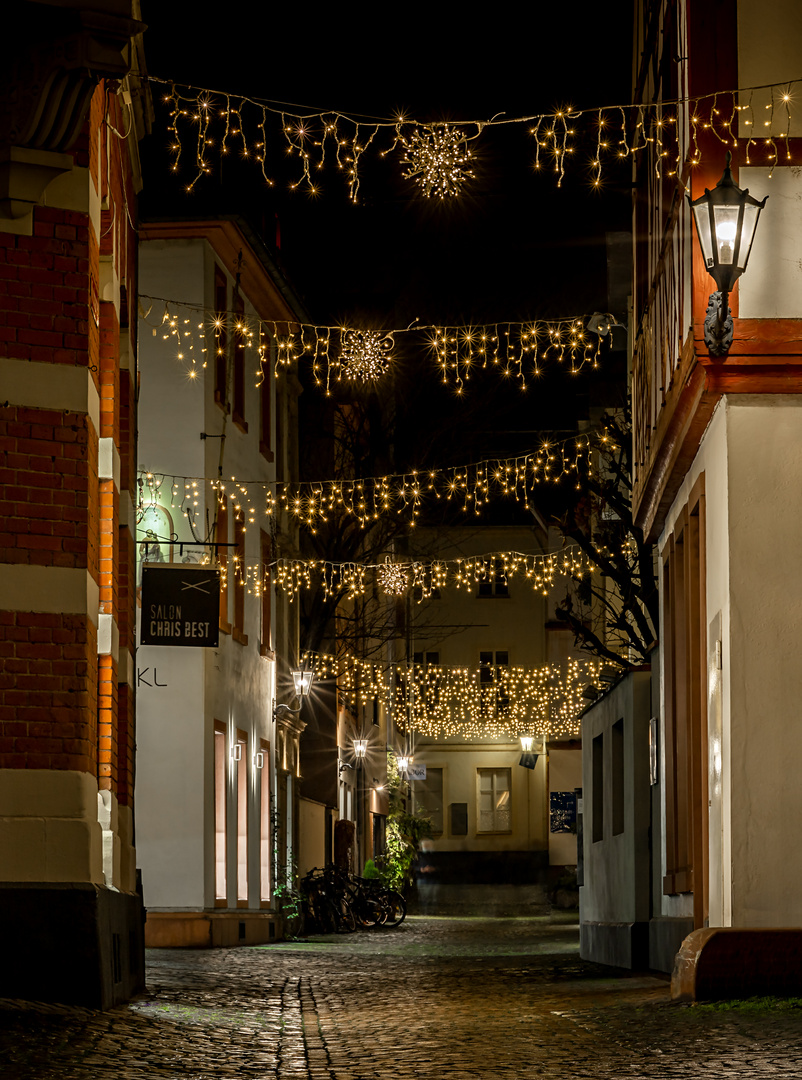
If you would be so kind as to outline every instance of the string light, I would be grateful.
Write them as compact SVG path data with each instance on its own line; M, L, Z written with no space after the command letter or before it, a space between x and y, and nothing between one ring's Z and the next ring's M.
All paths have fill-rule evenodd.
M739 143L735 120L750 131L745 140L746 162L760 150L773 166L778 162L782 143L786 162L791 160L790 137L792 90L802 79L776 84L724 90L702 96L578 109L566 107L554 112L511 117L501 114L489 120L462 120L435 124L402 117L364 117L337 110L294 109L274 102L152 78L149 82L164 84L173 172L180 173L185 155L194 174L184 186L187 191L213 172L212 157L235 156L254 163L270 186L276 181L265 169L270 149L275 160L277 147L268 147L269 140L279 140L289 158L298 164L297 179L289 186L318 194L321 174L329 163L344 176L351 201L359 200L361 158L373 147L383 156L396 152L403 175L416 181L425 197L456 197L471 176L468 140L477 138L486 128L503 124L527 125L535 145L534 169L553 173L559 187L571 162L584 158L593 187L601 186L603 165L652 150L656 175L678 176L685 162L701 162L700 134L711 131L723 145L735 148ZM768 94L762 122L755 122L755 94ZM586 158L578 149L593 146ZM721 100L732 101L723 111Z
M162 340L173 342L176 360L184 365L188 377L194 379L207 364L208 350L224 355L224 341L233 340L253 364L254 384L260 385L268 370L272 345L275 376L308 358L316 385L330 394L333 383L343 381L377 381L390 367L396 335L407 334L433 357L445 384L453 383L459 393L474 374L487 368L514 380L525 390L528 380L540 377L545 363L567 364L570 374L577 374L586 364L598 369L603 347L612 348L611 317L594 318L594 330L587 329L588 317L452 326L420 325L415 322L406 327L383 331L258 319L255 315L214 311L144 294L140 295L140 317Z
M561 443L544 442L539 450L506 459L485 459L470 464L442 469L420 470L376 477L291 483L239 480L234 477L208 481L220 503L230 497L250 523L260 511L270 517L281 512L312 530L339 515L354 517L366 528L386 514L405 515L414 526L426 501L455 503L465 515L480 516L484 506L494 498L511 498L527 509L538 485L568 480L579 488L581 476L589 474L596 439L600 448L611 448L609 436L596 434L593 438L588 435L574 436ZM139 513L152 505L162 505L162 493L169 492L170 508L182 502L187 484L203 482L199 479L142 470L139 478Z
M588 704L581 694L588 684L597 682L603 665L599 660L576 660L534 668L495 666L491 668L451 667L427 664L382 664L348 655L337 657L321 654L305 654L303 662L321 678L336 678L341 702L355 712L377 701L393 717L399 730L437 739L452 737L517 739L523 734L553 738L575 736L579 729L579 715Z

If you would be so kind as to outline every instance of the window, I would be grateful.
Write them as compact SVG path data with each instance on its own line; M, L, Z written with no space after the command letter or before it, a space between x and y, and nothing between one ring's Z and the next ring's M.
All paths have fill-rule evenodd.
M247 733L237 729L237 745L239 749L239 758L235 761L236 771L237 811L237 894L238 906L247 906L248 896L248 788L247 780L248 774L248 744Z
M260 418L259 427L259 447L261 455L271 463L274 459L274 453L271 443L272 433L271 410L272 386L273 382L272 373L272 363L270 337L262 330L261 337L262 358L261 363L261 381L259 385Z
M592 842L604 840L604 734L599 734L592 739Z
M433 832L437 835L443 834L443 769L427 767L426 779L416 779L412 781L412 801L414 814L429 817L432 823Z
M222 407L227 410L227 391L228 315L228 289L226 275L219 266L215 266L214 283L215 305L216 312L214 370L214 400Z
M495 559L493 571L488 573L489 580L479 582L477 596L481 598L488 597L509 597L509 591L507 579L501 559Z
M270 535L260 530L261 578L261 628L260 655L269 659L274 659L272 641L272 585L271 574L272 552L272 541Z
M261 764L258 770L259 774L260 800L260 898L263 903L269 903L271 896L270 880L271 868L270 858L271 850L270 820L271 822L270 791L270 743L260 738L260 745Z
M611 775L612 801L612 834L616 835L624 832L625 820L625 798L624 785L625 781L624 760L624 723L623 718L612 724L612 771Z
M214 848L215 856L215 898L216 906L225 906L227 894L226 867L226 778L227 770L225 725L215 720L214 729L214 806L215 840Z
M239 509L235 515L235 535L236 545L232 586L234 593L234 623L232 635L235 640L244 645L248 645L248 635L244 632L246 583L247 569L245 563L245 533L246 529L243 511Z
M494 715L498 713L504 713L508 711L510 702L506 672L509 667L509 654L507 650L495 651L487 651L479 652L479 665L481 709L483 715Z
M228 509L227 500L224 495L218 502L217 511L217 523L215 539L220 546L217 551L221 574L219 621L219 630L225 633L231 633L228 611L228 579L231 568L227 557L229 532L228 527Z
M511 770L507 768L481 769L477 769L477 833L506 833L511 831Z
M239 293L235 290L233 301L234 315L233 354L232 362L233 366L233 403L232 418L234 422L245 434L248 430L248 425L245 419L245 347L246 343L245 322L245 307L244 300Z
M413 661L415 665L430 666L437 666L440 662L440 655L438 651L432 651L428 652L413 652Z

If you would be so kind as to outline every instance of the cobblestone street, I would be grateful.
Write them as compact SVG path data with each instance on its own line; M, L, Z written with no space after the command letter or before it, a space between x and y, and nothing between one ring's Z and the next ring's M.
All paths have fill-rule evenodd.
M0 1076L7 1080L115 1078L205 1080L220 1077L339 1080L416 1077L435 1078L648 1078L802 1076L802 1014L793 1008L726 1009L670 1004L668 981L647 975L628 976L579 960L577 926L533 918L487 920L412 918L396 929L262 947L207 951L154 950L148 954L148 994L108 1013L7 1001L0 1002Z

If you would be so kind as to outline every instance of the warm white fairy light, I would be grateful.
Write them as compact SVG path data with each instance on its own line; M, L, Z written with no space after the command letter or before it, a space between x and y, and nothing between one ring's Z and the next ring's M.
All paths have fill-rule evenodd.
M512 498L526 509L531 506L535 491L544 483L569 483L575 487L581 486L581 479L592 471L591 458L596 449L615 449L611 439L604 431L578 435L557 443L544 441L538 450L509 459L485 459L467 465L356 479L313 481L295 484L244 480L233 477L207 481L220 502L233 495L250 523L260 512L269 516L285 513L294 521L315 531L318 526L339 516L353 516L366 528L385 514L402 515L415 524L427 500L455 503L467 516L480 516L485 505L495 498ZM139 505L142 510L161 501L162 489L174 492L177 485L201 479L141 471L139 481Z
M401 564L395 563L387 556L383 564L376 569L376 579L379 586L386 594L396 596L402 595L406 592L409 582L409 571Z
M167 86L163 101L169 111L168 126L173 172L181 172L187 158L190 170L184 188L190 192L200 179L212 175L214 157L236 156L254 163L270 186L275 181L266 168L271 149L274 159L280 147L298 166L298 179L290 186L318 193L322 172L329 163L344 176L351 201L359 200L361 159L371 150L385 156L400 145L405 174L417 181L424 196L445 198L457 195L471 174L468 141L476 138L488 127L501 124L527 125L535 143L534 168L555 176L558 186L574 161L588 168L593 187L601 186L603 164L653 151L656 173L677 176L686 160L697 165L701 159L700 135L708 131L730 148L744 142L747 164L758 151L773 165L783 153L785 161L791 161L790 124L793 89L802 78L780 84L717 91L704 96L642 103L599 106L578 110L566 107L550 113L437 123L394 117L367 119L339 110L294 112L277 103L150 78ZM758 121L753 103L756 93L766 113ZM738 138L738 120L750 135ZM583 149L596 145L588 155Z
M587 365L598 369L603 349L612 347L612 335L608 333L612 318L588 330L589 316L550 320L511 321L459 326L414 324L386 331L263 320L254 315L214 311L142 294L141 320L174 344L176 359L193 379L207 366L207 355L225 355L225 342L235 340L250 364L255 385L259 385L269 372L271 355L276 376L307 359L316 385L329 392L337 381L366 382L379 380L390 366L396 335L407 334L434 358L444 383L452 382L460 392L471 377L488 368L513 379L523 388L541 375L546 364L563 364L574 375Z
M426 197L451 198L459 195L466 181L473 178L474 174L469 165L472 156L465 133L461 129L445 124L416 127L408 137L399 129L398 141L405 148L402 160L404 178L414 179Z
M581 696L588 684L597 682L603 663L597 660L576 660L534 668L496 666L489 681L481 668L396 663L382 664L348 655L335 657L312 653L304 658L320 678L336 678L341 701L354 711L378 701L392 717L399 730L438 739L454 736L516 740L522 735L553 738L577 735L580 715L589 702Z
M341 376L351 382L376 382L386 373L391 361L392 336L369 330L343 330L341 339L339 363Z

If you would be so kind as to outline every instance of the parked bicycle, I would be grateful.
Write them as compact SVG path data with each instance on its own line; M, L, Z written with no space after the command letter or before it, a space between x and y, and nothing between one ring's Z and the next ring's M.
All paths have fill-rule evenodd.
M353 932L356 928L356 921L348 898L339 887L330 869L313 868L301 881L301 892L304 899L304 909L308 927L313 927L323 934L338 932Z

